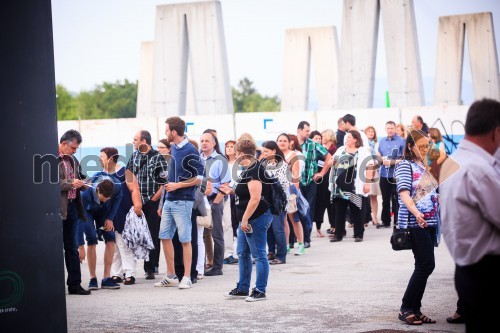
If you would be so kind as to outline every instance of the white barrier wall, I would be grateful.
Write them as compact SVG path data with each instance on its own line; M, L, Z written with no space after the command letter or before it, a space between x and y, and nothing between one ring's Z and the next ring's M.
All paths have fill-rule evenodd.
M280 133L296 133L298 123L303 120L308 121L311 125L311 130L337 129L337 119L348 113L355 115L358 129L363 129L369 125L375 126L378 137L385 136L385 123L390 120L409 126L413 116L420 114L429 127L437 127L455 146L463 136L465 120L469 106L461 106L443 105L439 106L375 109L359 109L310 112L275 112L241 113L221 115L187 116L182 117L186 123L186 134L189 138L197 141L205 129L210 128L217 130L219 140L222 144L230 139L236 139L243 133L250 133L259 142L270 140L275 140ZM149 118L133 118L73 121L58 121L59 138L66 130L73 129L79 130L83 137L82 148L101 148L107 146L122 147L131 142L135 133L139 130L148 130L151 134L154 148L159 139L164 138L165 124L166 117L151 117Z

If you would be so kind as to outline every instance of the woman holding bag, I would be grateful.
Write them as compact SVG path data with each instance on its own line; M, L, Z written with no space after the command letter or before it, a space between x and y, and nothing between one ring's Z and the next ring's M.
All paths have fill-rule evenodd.
M420 325L424 323L434 323L437 322L422 314L421 303L428 278L433 271L435 266L434 248L439 242L438 226L439 222L438 210L439 206L437 191L438 183L428 170L426 162L426 158L429 148L429 140L424 132L417 130L411 130L407 138L403 161L398 164L395 171L400 208L398 214L398 229L405 229L409 228L412 241L412 250L415 260L413 273L409 281L403 297L398 318L409 325Z

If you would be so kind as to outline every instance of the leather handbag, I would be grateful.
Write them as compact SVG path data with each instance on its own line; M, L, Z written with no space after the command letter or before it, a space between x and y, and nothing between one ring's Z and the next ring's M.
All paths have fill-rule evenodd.
M197 225L206 228L211 229L212 227L212 220L211 207L207 200L206 196L204 196L202 205L203 205L206 210L206 214L201 216L196 216Z
M393 250L395 251L406 250L411 250L413 245L411 236L409 228L405 229L395 229L392 234L390 238L390 242Z

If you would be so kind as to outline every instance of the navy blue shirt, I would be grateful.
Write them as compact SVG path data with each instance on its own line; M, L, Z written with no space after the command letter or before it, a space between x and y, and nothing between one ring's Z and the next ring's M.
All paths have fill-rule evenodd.
M386 137L380 140L378 150L378 151L384 160L386 158L392 160L402 159L405 147L406 141L402 138L395 134L393 138ZM393 165L389 167L382 165L380 169L380 178L394 178L394 172L395 166Z
M171 157L170 164L168 175L168 181L176 183L181 182L196 177L202 178L204 171L204 165L201 160L199 153L193 145L186 138L177 145L173 144L171 146ZM194 201L195 197L195 191L196 187L194 184L191 186L173 191L167 193L167 200L172 201L180 200L189 201Z

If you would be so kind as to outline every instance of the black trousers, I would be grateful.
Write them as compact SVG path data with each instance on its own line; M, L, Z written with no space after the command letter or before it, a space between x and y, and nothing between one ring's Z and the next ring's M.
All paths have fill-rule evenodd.
M361 217L361 211L356 205L351 202L347 200L341 199L335 199L334 201L336 214L335 219L336 222L335 227L335 232L334 234L335 238L339 238L342 239L345 232L345 224L347 209L349 208L351 218L351 222L354 226L354 238L363 238L364 234L364 223Z
M313 180L307 185L300 185L300 189L303 195L309 204L309 214L311 222L314 221L315 206L316 200L317 185ZM311 243L311 237L310 237L312 230L312 225L308 225L307 219L300 218L300 220L304 230L304 242Z
M74 201L68 202L67 211L67 219L62 221L63 227L63 240L65 263L67 271L67 285L70 287L78 287L81 283L81 276L80 263L78 249L77 231L78 229L78 212L76 202Z
M155 248L149 252L149 261L144 261L144 271L147 273L153 273L155 268L159 266L160 246L159 234L160 224L160 218L157 213L159 205L159 201L153 201L151 200L143 205L142 209L144 214L147 221L148 226L153 242Z
M497 303L500 298L500 255L487 255L481 259L478 263L466 266L460 266L456 265L455 274L455 284L459 298L459 302L462 302L465 311L466 329L466 333L485 332L491 331L487 327L497 327L498 303Z
M198 256L198 251L197 238L198 234L197 231L196 212L193 208L191 217L192 227L191 239L192 253L192 257L190 274L191 279L196 278L198 273L196 267ZM174 262L175 272L180 281L184 275L184 270L183 251L182 244L179 239L178 232L177 229L172 240L174 249Z
M394 214L394 226L398 225L397 224L398 210L399 210L398 197L396 186L396 182L394 178L386 178L380 177L380 187L382 194L382 212L381 217L382 221L385 226L390 226L391 222L391 218L390 214L391 210L391 203L392 205L392 211Z
M315 218L313 222L316 222L316 228L321 230L321 226L324 220L324 216L325 210L327 211L329 223L332 228L336 227L335 226L335 213L334 204L330 202L330 192L328 188L329 184L328 177L324 177L320 183L318 183L316 193L316 200L314 218Z

